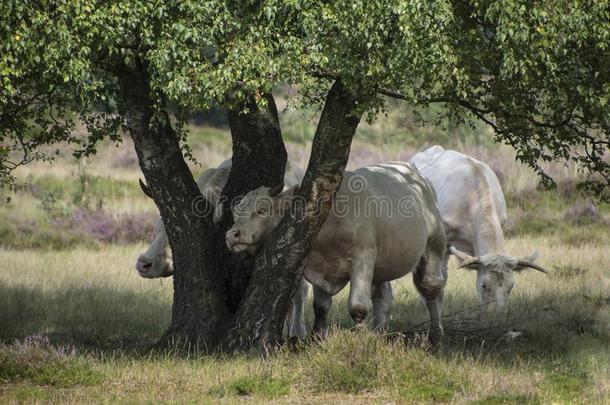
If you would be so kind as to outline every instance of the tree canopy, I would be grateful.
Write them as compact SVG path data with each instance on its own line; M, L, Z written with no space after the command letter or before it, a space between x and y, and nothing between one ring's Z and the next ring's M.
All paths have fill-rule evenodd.
M42 1L6 0L0 6L1 23L0 96L1 177L6 184L14 165L47 156L37 147L63 141L74 142L77 152L90 153L99 138L116 136L122 120L115 72L133 64L144 64L161 110L171 100L184 111L240 103L249 94L260 94L285 81L301 87L302 103L320 103L329 79L340 78L347 85L376 96L360 108L373 113L383 106L382 94L397 96L412 104L444 103L442 114L461 120L480 118L494 128L497 140L515 146L519 159L540 171L540 161L574 158L590 174L588 185L600 194L610 181L608 161L610 102L610 7L607 1L456 1L331 1L327 2L289 1L128 1L118 2L50 0ZM87 124L87 135L75 134L76 115Z
M0 2L0 186L15 187L14 168L36 159L51 159L57 145L69 144L77 157L94 153L98 141L107 138L119 143L123 130L132 137L141 169L166 227L174 262L174 305L167 337L205 343L207 348L257 346L265 349L281 340L281 328L290 298L301 280L306 257L325 218L346 166L352 139L362 115L374 120L390 96L421 107L440 102L439 119L449 117L458 122L484 121L494 129L496 141L513 145L519 159L538 171L547 184L553 184L541 169L541 162L574 159L587 175L583 184L599 196L608 198L610 133L610 7L607 1L577 1L389 0L341 0L314 2L301 0L193 1L8 0ZM211 215L197 215L192 205L201 195L183 158L189 154L184 128L186 112L214 107L228 110L233 144L232 169L222 196L234 199L259 185L276 185L281 179L287 157L271 90L283 82L300 88L296 104L322 106L308 168L298 192L305 204L284 218L254 259L228 257L223 235L232 220L228 203L220 224L213 224Z

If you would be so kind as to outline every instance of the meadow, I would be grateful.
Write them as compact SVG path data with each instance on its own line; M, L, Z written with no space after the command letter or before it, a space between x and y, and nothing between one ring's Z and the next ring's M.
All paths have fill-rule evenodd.
M287 346L265 359L255 354L226 355L153 348L169 322L172 297L172 279L148 280L138 277L134 267L136 256L145 249L156 215L153 203L140 193L137 183L140 174L132 145L126 138L121 146L102 144L96 157L78 163L63 149L54 165L36 164L21 168L18 174L26 186L0 203L0 402L183 402L326 403L463 403L486 404L523 403L609 403L610 392L610 206L595 201L577 189L579 174L572 165L547 165L547 169L559 182L556 190L543 190L535 173L515 161L515 152L507 146L494 145L487 129L442 124L447 131L432 126L418 127L412 114L397 105L373 125L361 124L352 149L350 167L390 160L405 160L423 147L437 143L463 151L488 163L499 175L509 204L509 222L505 228L510 253L521 257L539 250L541 263L550 273L526 272L516 275L516 285L506 308L490 317L478 317L474 272L458 270L451 259L444 311L448 338L441 349L431 352L417 333L425 328L426 313L408 276L394 284L395 300L387 335L353 329L347 312L345 291L335 298L331 313L332 331L325 340ZM231 155L227 129L193 126L189 140L199 165L193 164L195 174ZM290 159L305 167L316 114L294 111L281 114ZM313 320L310 296L306 315L309 328Z

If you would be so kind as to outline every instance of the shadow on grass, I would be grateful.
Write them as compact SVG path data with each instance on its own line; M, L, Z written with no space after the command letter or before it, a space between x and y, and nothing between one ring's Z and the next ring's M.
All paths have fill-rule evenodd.
M508 367L524 361L545 364L567 356L581 344L585 346L602 347L610 343L610 337L604 314L610 311L610 304L602 304L583 295L578 288L568 294L544 293L533 296L513 297L505 309L481 316L476 298L462 295L445 297L446 304L442 314L445 331L445 339L441 356L453 357L457 355L496 362ZM426 309L417 294L408 294L393 303L387 336L391 339L404 339L408 346L424 338L429 325ZM334 301L330 320L334 328L343 329L353 328L353 323L347 314L347 299L342 295Z
M11 341L33 335L45 335L54 343L67 343L94 349L118 349L150 346L161 336L168 324L170 317L171 305L166 296L149 292L140 293L127 290L96 286L68 286L58 289L46 289L37 287L9 286L0 282L0 341Z
M165 330L170 320L171 304L167 296L150 292L140 292L96 286L68 286L58 289L50 289L0 284L0 340L7 342L35 335L44 335L56 344L71 344L95 351L125 351L133 353L148 353ZM469 296L447 296L444 320L446 332L445 353L450 356L458 354L482 358L490 358L507 364L526 359L545 361L562 355L574 341L580 337L607 342L607 333L598 323L596 314L609 308L592 304L576 290L573 294L542 294L535 296L523 296L511 300L507 309L479 320L474 298ZM393 319L389 323L388 336L406 332L426 332L427 312L414 292L398 297L392 308ZM350 329L354 326L347 313L345 293L334 300L331 321L335 328ZM306 317L310 327L312 318L311 303L308 303ZM506 333L512 330L519 332L515 339Z

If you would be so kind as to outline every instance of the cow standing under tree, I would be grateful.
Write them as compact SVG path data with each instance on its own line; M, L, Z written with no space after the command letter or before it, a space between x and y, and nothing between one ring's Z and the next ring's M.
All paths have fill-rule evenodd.
M144 278L153 279L164 277L171 277L174 273L171 249L163 221L160 217L155 224L152 242L147 250L138 256L135 267L139 275ZM223 205L219 203L220 197L228 179L232 164L230 159L226 159L216 168L211 168L204 171L197 180L197 184L203 196L215 209L216 217L220 219ZM305 279L293 297L285 322L283 335L286 337L304 339L306 335L306 329L304 319L304 308L309 286ZM284 179L284 184L288 187L298 185L302 180L304 171L299 167L287 161ZM140 186L145 195L153 199L152 194L146 185L140 180Z
M314 285L315 331L323 334L327 327L327 315L332 303L332 297L350 283L350 291L348 301L349 312L356 325L362 325L372 308L373 328L382 329L388 317L392 296L390 282L412 272L415 286L424 299L431 322L430 339L434 345L443 335L441 317L444 287L447 282L445 237L431 184L408 163L389 164L365 166L353 172L346 172L334 202L334 209L323 224L313 243L304 271L304 277ZM248 193L233 210L234 226L226 232L227 245L234 252L256 253L287 213L288 207L292 215L299 215L300 200L295 197L295 188L280 193L281 185L275 188L260 187ZM378 205L382 198L388 203L382 206Z

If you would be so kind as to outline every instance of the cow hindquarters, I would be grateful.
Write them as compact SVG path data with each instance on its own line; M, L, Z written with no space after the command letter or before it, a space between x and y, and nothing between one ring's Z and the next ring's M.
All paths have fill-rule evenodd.
M424 300L430 319L431 324L429 334L430 341L433 346L439 343L444 335L441 318L444 293L444 289L447 279L446 259L444 253L440 254L428 251L421 259L413 275L414 284Z

